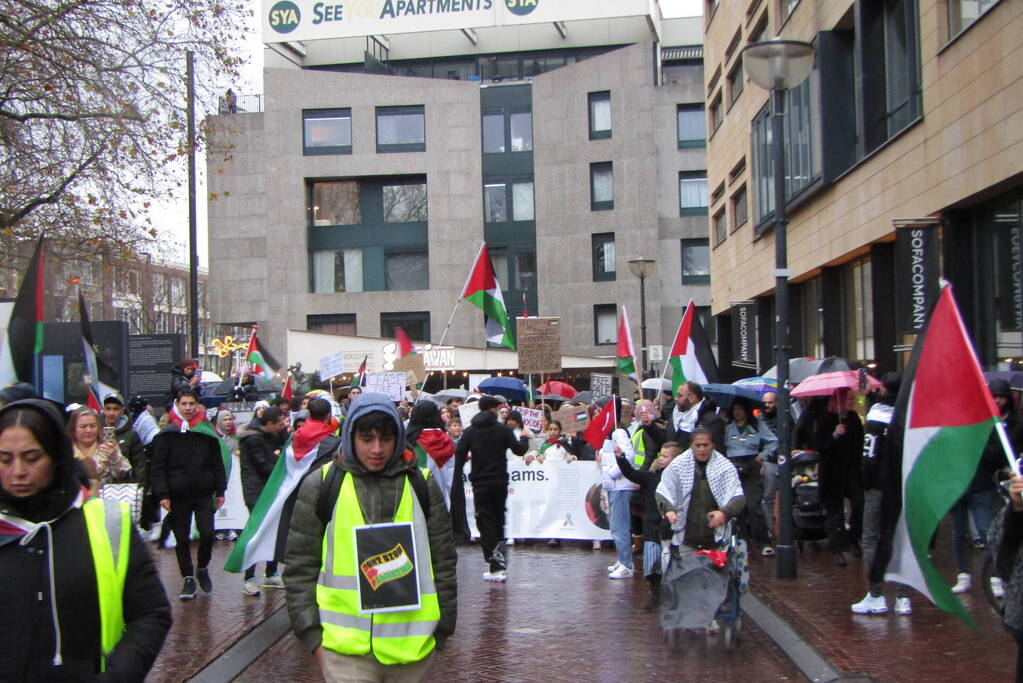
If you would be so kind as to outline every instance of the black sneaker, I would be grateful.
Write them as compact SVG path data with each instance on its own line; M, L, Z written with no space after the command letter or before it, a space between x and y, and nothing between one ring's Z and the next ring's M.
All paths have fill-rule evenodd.
M199 587L206 593L210 593L212 590L212 584L208 569L204 568L198 570L197 579L198 579Z
M179 599L184 600L190 600L195 598L196 592L196 578L189 576L184 579L183 586L179 594Z

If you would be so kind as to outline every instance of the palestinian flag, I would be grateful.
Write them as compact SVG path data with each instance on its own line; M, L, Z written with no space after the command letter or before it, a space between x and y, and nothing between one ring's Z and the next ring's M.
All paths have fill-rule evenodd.
M362 387L365 385L367 370L367 366L368 354L367 354L354 375L351 383L351 387Z
M7 327L7 333L0 349L0 387L19 382L36 384L36 358L42 353L43 339L43 254L44 235L38 239L17 295Z
M891 452L894 470L888 479L899 485L899 490L890 497L896 505L887 518L895 523L889 531L890 555L884 579L912 586L943 610L954 613L972 626L971 618L927 555L929 542L937 526L968 487L975 473L985 445L999 421L999 413L987 387L950 288L947 284L942 290L925 329L918 337L902 383L889 430L895 449L901 441L901 465L898 450ZM887 553L887 543L880 550Z
M239 573L258 562L274 561L278 545L279 533L287 534L287 528L280 529L281 514L289 497L298 487L316 458L304 456L314 454L319 444L319 440L297 444L297 454L294 434L286 444L271 473L255 506L250 512L250 516L225 565L225 571Z
M668 366L672 368L672 393L677 393L679 386L689 381L705 384L718 382L716 362L708 338L696 313L694 300L690 300L686 308L669 353Z
M266 349L259 342L256 332L254 328L250 339L246 354L246 360L252 367L251 374L258 375L263 375L266 379L276 374L276 369L279 365Z
M281 398L285 400L291 401L294 396L292 380L292 377L289 371L286 379L283 388L282 386Z
M495 275L485 241L481 247L470 272L461 296L482 310L485 316L485 335L488 342L504 346L512 350L517 350L511 325L500 286Z
M417 353L414 346L402 327L395 327L395 336L398 348L398 357L400 358ZM361 371L363 368L359 367Z
M103 402L108 395L117 392L118 379L116 371L98 356L91 331L91 327L86 303L83 294L79 291L79 304L83 350L83 354L89 387L87 399L88 406L98 412L102 412Z
M616 396L612 395L610 399L599 413L591 419L589 424L583 434L584 440L598 451L602 448L607 437L614 429L618 423L618 417L619 402Z
M628 322L626 307L622 305L618 328L616 358L618 371L634 381L638 381L636 372L635 351L630 328Z
M223 467L225 474L225 480L229 481L232 468L232 458L229 445L217 432L213 424L208 420L205 407L200 405L197 412L192 419L186 422L175 401L171 405L171 410L167 413L168 423L172 424L181 432L193 431L216 439L218 443Z

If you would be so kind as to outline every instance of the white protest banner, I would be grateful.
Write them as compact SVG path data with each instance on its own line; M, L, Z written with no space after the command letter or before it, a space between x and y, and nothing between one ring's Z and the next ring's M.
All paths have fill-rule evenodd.
M573 539L580 540L610 540L609 510L606 492L602 490L600 470L595 461L575 461L571 463L550 461L540 464L535 461L526 466L520 457L509 459L508 470L510 478L507 502L506 533L509 538ZM472 536L480 535L475 523L473 496L471 484L465 480L466 513ZM464 468L467 478L471 465L471 460Z
M327 379L341 375L344 371L344 356L342 351L336 351L319 358L319 374L322 382L327 380Z
M368 373L366 377L366 382L365 391L368 393L381 393L387 395L392 401L401 401L405 399L406 379L406 372L385 372L383 373Z
M480 412L478 402L475 401L458 406L459 416L462 422L463 428L467 428L470 424L472 418Z
M522 416L524 426L535 433L539 433L542 428L542 424L543 410L521 407L515 408Z
M239 458L236 453L232 453L232 465L223 505L215 512L215 530L240 530L244 528L249 516L248 509L244 503L244 498L240 475L241 468Z
M469 373L468 380L468 389L470 392L475 391L480 383L485 380L490 378L491 374L473 373Z

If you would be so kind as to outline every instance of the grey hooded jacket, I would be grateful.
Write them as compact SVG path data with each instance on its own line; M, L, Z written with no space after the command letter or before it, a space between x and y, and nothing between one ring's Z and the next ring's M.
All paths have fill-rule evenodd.
M366 523L385 523L393 520L407 472L415 466L415 458L406 459L404 427L392 403L385 395L368 393L360 396L351 404L342 428L340 458L336 462L347 474L356 478L356 492ZM316 584L321 567L323 538L326 528L316 512L322 480L321 473L317 471L309 474L301 485L289 528L285 560L284 582L286 586L287 604L293 630L308 649L313 652L323 641L316 598ZM456 554L453 541L451 523L442 494L434 478L427 479L430 500L427 525L434 576L441 616L435 634L439 649L455 629L457 612ZM354 456L353 426L363 416L376 411L385 413L394 420L398 435L394 455L381 472L368 472Z

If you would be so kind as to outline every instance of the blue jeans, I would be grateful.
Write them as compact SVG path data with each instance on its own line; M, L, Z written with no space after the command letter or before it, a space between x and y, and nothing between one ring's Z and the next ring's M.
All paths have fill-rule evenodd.
M629 490L608 491L610 510L610 528L616 549L618 562L633 570L631 531L630 502L633 491Z
M981 539L986 541L988 528L992 519L994 504L992 491L987 490L978 492L965 494L951 507L951 513L953 525L953 534L952 545L958 568L959 573L970 573L972 540L969 528L968 512L972 514L975 525ZM989 548L984 551L990 555Z

